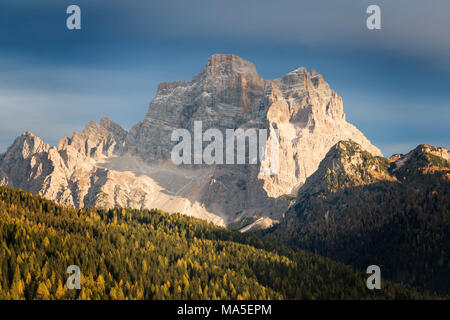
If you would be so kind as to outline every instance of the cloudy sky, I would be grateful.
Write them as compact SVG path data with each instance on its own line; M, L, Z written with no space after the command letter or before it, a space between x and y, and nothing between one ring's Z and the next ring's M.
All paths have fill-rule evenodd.
M16 136L27 130L32 131L53 145L64 136L71 136L73 131L80 131L89 120L97 121L105 115L128 129L143 118L159 82L190 79L202 70L207 58L214 53L233 53L255 63L259 73L266 79L275 79L300 66L317 69L343 98L347 119L354 124L387 155L407 151L421 143L450 147L450 0L420 0L372 1L358 0L269 0L167 0L163 1L125 0L39 0L9 0L0 2L0 152L4 152ZM82 15L82 30L70 31L66 28L66 8L72 4L80 5ZM371 3L381 6L382 30L371 31L366 28L366 9Z

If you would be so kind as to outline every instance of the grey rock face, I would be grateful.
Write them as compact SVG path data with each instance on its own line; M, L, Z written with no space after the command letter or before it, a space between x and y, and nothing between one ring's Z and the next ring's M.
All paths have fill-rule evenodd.
M71 139L66 137L62 139L57 147L51 147L33 134L28 132L17 138L15 142L8 150L0 163L0 183L8 187L19 188L38 194L62 204L78 207L92 206L97 204L96 200L91 195L95 189L102 174L100 168L96 165L98 161L110 156L115 152L121 152L126 133L127 132L107 119L103 119L99 125L91 121L81 133L75 133Z
M317 72L313 71L309 74L305 68L300 68L279 79L272 81L270 86L266 91L257 115L266 120L270 126L280 130L280 163L284 164L277 176L265 178L264 188L273 196L278 196L287 193L295 193L310 175L317 169L320 162L331 147L341 140L349 140L359 143L363 149L377 155L381 155L380 151L369 142L361 132L352 125L346 122L342 100L329 86Z
M375 155L381 155L380 151L369 142L360 131L346 121L342 101L317 72L299 68L276 80L265 80L259 76L253 64L233 55L213 55L207 62L204 70L191 81L161 83L144 120L133 127L128 133L119 126L104 118L99 125L91 121L82 132L61 140L58 147L50 147L31 134L20 136L6 154L0 157L0 184L35 192L61 203L78 207L95 206L127 206L139 208L158 208L168 211L176 211L213 221L220 224L226 224L246 216L258 216L279 219L290 203L288 195L295 194L305 181L316 169L330 148L341 140L350 140L360 144L361 148ZM202 121L203 132L210 128L224 129L255 128L280 131L279 166L278 174L270 176L261 174L262 165L204 165L176 167L171 161L171 150L176 143L170 140L174 129L186 129L192 132L194 121Z

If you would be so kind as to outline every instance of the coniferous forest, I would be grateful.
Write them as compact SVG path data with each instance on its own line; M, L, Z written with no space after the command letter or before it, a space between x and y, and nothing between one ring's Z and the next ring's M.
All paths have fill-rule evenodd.
M305 251L291 249L272 240L267 240L229 230L203 221L178 214L168 214L157 210L107 209L87 209L77 210L57 205L52 202L22 191L0 187L0 299L394 299L437 298L384 280L382 290L369 290L366 286L367 275L349 266ZM69 276L66 272L68 265L78 265L81 270L81 290L69 290L66 286L66 281Z

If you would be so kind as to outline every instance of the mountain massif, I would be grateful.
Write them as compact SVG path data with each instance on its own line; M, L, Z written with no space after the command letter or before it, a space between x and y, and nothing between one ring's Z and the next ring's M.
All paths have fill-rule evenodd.
M75 133L72 138L63 138L57 146L50 146L29 131L17 138L6 154L0 155L0 184L12 188L19 188L75 208L104 207L158 208L170 212L178 212L204 219L223 225L258 218L264 226L271 226L289 206L292 198L308 177L316 171L320 162L332 146L342 140L350 140L358 143L371 154L380 156L381 152L368 141L360 131L346 121L341 98L316 71L309 72L304 68L297 69L276 80L266 80L259 76L253 64L233 55L217 55L209 58L203 71L190 82L182 81L160 84L144 120L128 132L106 118L99 123L89 122L81 133ZM230 165L190 165L176 166L172 163L170 154L175 142L170 141L172 132L177 129L186 129L192 132L194 121L202 121L203 131L213 127L220 130L256 128L279 132L279 171L273 175L262 175L262 164Z

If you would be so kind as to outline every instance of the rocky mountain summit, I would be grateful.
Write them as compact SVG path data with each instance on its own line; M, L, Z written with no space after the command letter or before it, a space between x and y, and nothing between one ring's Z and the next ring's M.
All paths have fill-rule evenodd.
M381 181L393 181L397 179L389 173L390 164L388 159L379 156L375 156L362 149L360 145L351 141L341 141L332 147L320 164L318 169L308 178L303 186L298 193L298 197L300 200L304 194L311 195L321 192L339 191L346 188L375 183Z
M319 164L332 147L341 140L349 140L359 144L368 154L381 157L381 152L367 140L361 132L345 120L342 99L317 72L299 68L278 79L266 80L259 76L254 65L234 55L217 54L209 58L203 71L191 80L161 83L144 119L128 132L108 119L102 119L99 124L90 121L81 133L75 133L72 138L63 138L57 146L51 147L29 132L18 138L5 154L0 156L0 183L5 186L27 190L63 204L79 208L91 206L114 207L155 208L192 215L224 225L248 217L264 217L275 220L290 206L292 196L318 168ZM194 121L202 121L203 131L213 127L220 130L259 128L279 132L279 171L273 175L261 174L262 164L175 166L171 160L171 151L175 143L170 140L174 129L188 129L192 134Z

